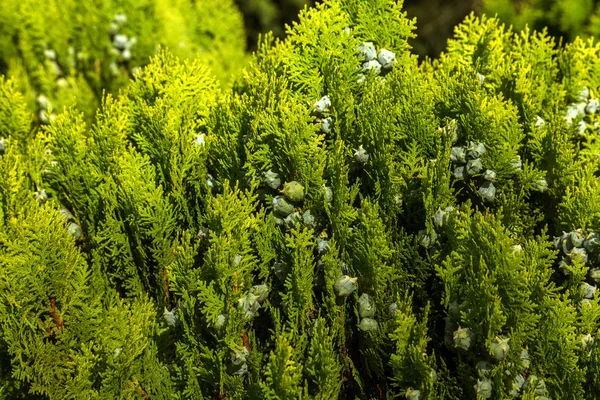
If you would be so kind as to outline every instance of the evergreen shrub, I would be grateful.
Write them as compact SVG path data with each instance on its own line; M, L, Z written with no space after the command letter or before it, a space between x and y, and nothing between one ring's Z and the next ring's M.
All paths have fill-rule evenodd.
M406 43L415 29L398 0L327 0L303 11L282 42L266 34L250 63L229 89L220 87L202 59L182 62L163 50L117 96L106 95L92 125L76 107L63 111L43 130L31 130L27 101L10 78L0 80L0 336L0 393L4 398L275 399L482 399L591 399L600 397L600 309L597 285L600 281L600 203L598 107L600 45L579 39L560 48L545 32L512 31L493 18L470 16L459 26L440 60L419 64Z
M161 0L123 1L105 0L101 1L51 0L41 3L36 0L0 0L0 74L15 77L18 88L24 95L30 110L36 114L36 122L45 124L65 107L77 104L79 110L84 112L88 121L92 120L105 92L114 94L128 83L129 79L156 54L160 46L169 48L171 52L182 59L200 58L224 84L244 62L245 38L242 17L232 0Z

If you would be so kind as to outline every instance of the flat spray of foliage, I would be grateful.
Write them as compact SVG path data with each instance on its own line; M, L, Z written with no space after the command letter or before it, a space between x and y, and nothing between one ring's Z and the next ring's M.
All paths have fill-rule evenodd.
M231 0L181 0L101 1L51 0L41 3L36 0L0 0L0 74L15 78L19 89L24 94L30 110L35 112L37 123L46 123L64 108L74 105L91 121L105 93L115 94L128 83L130 78L156 54L160 47L166 48L181 59L199 58L224 84L244 63L245 38L241 14Z
M544 32L512 32L494 19L470 17L459 26L441 59L419 66L407 43L415 27L402 10L401 0L330 0L304 11L283 42L266 35L252 61L231 89L221 89L202 60L182 62L162 51L135 77L119 97L106 96L92 126L75 107L59 114L44 130L30 131L27 102L11 80L0 79L0 137L4 137L0 171L0 391L2 398L176 399L477 399L589 399L600 397L600 307L598 299L600 208L598 105L600 45L579 39L561 49ZM363 63L374 54L389 68Z

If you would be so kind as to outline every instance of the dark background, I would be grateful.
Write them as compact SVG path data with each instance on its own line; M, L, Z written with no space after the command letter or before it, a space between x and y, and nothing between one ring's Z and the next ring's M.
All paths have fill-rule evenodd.
M472 11L480 12L481 0L405 0L404 6L408 16L417 18L417 37L411 43L415 52L422 58L426 56L434 59L445 48L447 39L452 35L454 26L459 23ZM243 14L247 31L248 50L253 51L256 47L259 34L265 32L272 31L276 37L282 38L285 34L285 25L297 19L298 12L306 5L313 5L315 1L309 0L236 0Z

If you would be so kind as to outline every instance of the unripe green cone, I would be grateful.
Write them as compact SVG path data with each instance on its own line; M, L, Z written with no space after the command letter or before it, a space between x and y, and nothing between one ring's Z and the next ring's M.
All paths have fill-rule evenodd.
M465 350L465 351L469 350L470 346L471 346L472 334L469 328L458 328L453 334L454 346L459 349Z
M570 238L571 242L574 247L582 247L585 240L585 236L582 231L581 229L577 229L577 230L570 232Z
M510 348L508 344L509 338L503 338L496 336L491 345L491 354L496 360L500 361L505 359L509 352Z
M295 181L286 182L282 191L281 191L284 196L289 200L293 202L301 202L304 198L305 194L304 193L304 187L299 182Z
M333 199L333 192L331 188L324 185L323 186L323 192L325 200L327 203L331 203Z
M582 339L581 339L584 349L588 349L592 347L594 342L594 339L591 334L588 333L588 334L582 336Z
M259 284L261 285L257 285L253 286L250 290L250 293L255 296L256 296L258 302L262 304L267 298L269 293L269 289L267 285L263 284Z
M477 375L481 378L489 378L490 374L491 374L492 368L490 364L486 361L481 360L483 361L479 361L476 365Z
M358 302L359 314L361 318L370 318L374 316L376 311L375 301L369 294L363 293L360 297Z
M77 224L73 222L71 223L70 223L68 227L68 231L76 240L80 240L82 236L82 232L81 227Z
M360 330L365 332L374 331L378 329L378 325L377 321L371 318L363 318L358 326Z

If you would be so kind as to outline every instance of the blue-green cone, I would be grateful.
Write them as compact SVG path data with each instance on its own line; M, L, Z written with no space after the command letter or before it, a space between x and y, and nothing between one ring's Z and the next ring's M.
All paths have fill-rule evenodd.
M456 180L462 180L464 179L466 174L465 171L465 167L463 166L459 166L454 169L452 173Z
M590 232L586 238L583 245L586 250L590 253L596 253L600 247L600 235L594 232Z
M264 181L267 186L274 190L278 188L281 184L281 180L278 174L272 171L273 170L268 170L268 171L264 173Z
M433 219L434 225L437 229L441 229L447 220L448 220L449 214L454 208L452 206L448 206L450 207L446 207L443 211L440 207L434 214Z
M306 210L302 215L303 224L310 228L314 228L315 226L315 218L310 212L310 210Z
M432 248L435 244L437 240L437 235L435 231L434 232L433 230L431 234L427 234L424 230L420 232L419 237L419 245L420 245L425 248L428 249Z
M293 229L297 229L300 224L302 221L302 215L298 212L294 212L286 217L284 221L284 224L286 228L290 230Z
M166 322L169 327L175 327L179 325L180 321L176 309L174 309L170 311L165 307L164 309L163 316Z
M481 360L483 361L479 361L476 365L477 374L480 378L484 379L485 378L489 378L492 371L492 367L491 364L486 361Z
M493 170L489 170L489 169L484 172L483 177L486 180L491 182L495 182L496 180L497 174Z
M334 284L334 288L337 295L341 297L346 297L350 295L353 291L357 289L357 278L352 278L346 275L343 275L338 278Z
M249 355L249 350L244 346L240 346L240 347L234 350L232 350L231 355L231 363L234 365L240 365L245 362L246 362L247 358Z
M40 205L46 202L48 198L48 197L44 189L37 191L34 193L34 197Z
M456 147L452 147L450 157L452 162L457 163L463 164L466 163L466 148L462 146L458 146Z
M527 389L530 387L535 387L535 393L540 396L547 394L547 392L546 385L544 380L539 378L536 375L532 374L527 377L527 378L523 386L523 389Z
M363 147L361 144L354 154L354 157L356 161L362 164L366 164L367 163L369 159L369 155Z
M522 167L522 163L521 159L519 155L517 155L515 159L511 163L515 171L516 172L520 171Z
M333 123L333 121L331 117L327 117L327 118L322 119L320 128L323 133L330 133L332 129Z
M583 282L580 286L580 293L583 298L592 299L597 289L596 286L589 285L588 283Z
M329 110L329 108L331 105L331 101L329 97L330 96L325 95L319 100L314 104L314 111L318 113L323 113Z
M281 282L285 282L286 277L289 271L289 269L287 265L278 261L276 261L273 265L272 269L274 274Z
M473 159L471 160L478 159L486 152L486 148L484 144L483 143L479 143L471 142L467 148L467 154L468 158Z
M68 227L68 231L71 235L75 237L76 240L80 240L82 237L82 232L81 227L77 224L73 222L71 223L70 223Z
M228 315L226 314L219 314L214 324L212 324L212 327L217 330L219 330L223 329L227 321L228 317Z
M250 290L250 294L256 296L258 302L262 304L267 298L269 293L269 289L267 285L265 284L262 284L258 285L252 286Z
M528 351L525 349L524 349L521 351L520 358L522 366L526 369L528 369L530 365L530 359Z
M498 361L504 360L509 353L510 347L508 343L510 339L508 338L503 338L496 336L493 341L491 345L491 349L490 354Z
M245 296L239 299L237 304L238 308L244 312L246 319L249 319L253 317L260 307L260 303L258 301L258 296L250 293Z
M471 345L472 338L472 334L469 328L458 328L453 334L454 346L459 349L465 350L465 351L469 349Z
M321 255L327 253L330 249L330 247L327 241L328 240L326 240L322 238L318 238L317 241L317 251L319 255Z
M373 298L367 293L363 293L359 298L358 302L359 316L362 318L369 318L374 317L376 310L375 302Z
M571 242L574 247L582 247L585 240L585 236L582 231L581 229L577 229L577 230L570 232L570 238Z
M584 349L589 349L593 346L594 340L594 339L591 334L587 333L589 334L584 335L583 334L581 339Z
M580 248L574 247L569 254L569 258L572 260L577 260L583 264L587 263L588 259L588 256L586 251L584 248Z
M379 52L377 59L378 61L381 65L383 69L391 69L396 61L396 57L394 53L392 51L382 48Z
M475 175L479 173L483 170L483 165L481 159L477 158L478 159L473 159L468 161L466 167L466 172L471 176Z
M487 379L483 379L485 380L478 380L476 385L474 387L478 398L482 398L487 399L492 397L493 393L493 388L491 380Z
M73 220L74 218L73 216L67 209L63 208L59 210L60 214L62 215L65 220L65 222L69 222Z
M487 181L485 181L480 187L478 190L479 195L482 197L483 201L488 202L493 202L495 198L496 190L495 186L491 182Z
M515 378L512 383L512 387L518 391L522 388L525 382L525 378L520 374L518 374Z
M596 113L598 109L600 106L598 99L591 99L587 104L585 109L586 113L591 114Z
M377 54L376 48L372 42L364 42L359 46L358 50L358 54L360 58L361 61L365 62L373 60L376 58Z
M291 214L295 211L295 207L291 204L282 196L274 197L272 202L274 211L276 215L282 217L286 217Z

